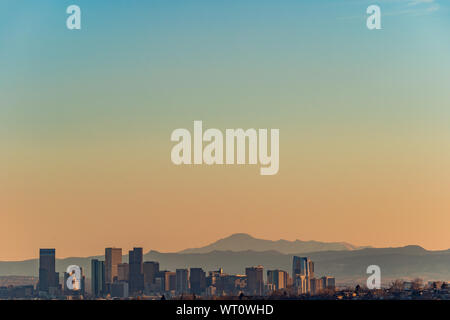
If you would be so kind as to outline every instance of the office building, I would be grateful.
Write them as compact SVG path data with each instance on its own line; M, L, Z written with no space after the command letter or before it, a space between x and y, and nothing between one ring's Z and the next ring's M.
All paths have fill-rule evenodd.
M247 275L230 275L222 273L215 280L215 284L212 286L216 288L215 291L218 296L238 296L246 290L247 286ZM213 292L210 289L209 292Z
M310 294L312 295L316 295L321 293L323 289L323 283L322 279L310 278Z
M308 279L305 275L297 274L296 274L294 279L294 287L296 291L296 294L300 295L307 294L309 289L309 283L308 285L309 280Z
M177 294L185 294L189 293L189 273L188 269L176 269L176 290Z
M246 268L247 284L247 290L248 294L262 296L264 293L263 266L255 266L257 267L252 267Z
M59 286L59 273L55 272L55 249L40 249L39 268L39 291L52 294L56 292Z
M272 291L279 290L287 288L288 282L288 274L286 271L280 270L270 270L268 271L267 272L267 282L268 286Z
M143 262L143 248L135 248L129 252L129 294L132 295L138 294L143 292L144 288Z
M122 263L118 265L118 272L117 281L128 281L129 279L129 264L127 263Z
M208 275L206 278L206 285L207 287L216 285L215 284L217 279L223 275L223 270L224 269L220 268L216 271L210 271L209 270Z
M105 282L106 284L110 284L114 282L115 277L119 276L118 275L118 265L123 262L122 261L122 249L120 248L106 248L105 251Z
M99 261L98 259L95 259L91 260L91 291L93 296L96 297L100 297L104 295L105 293L106 286L105 285L105 265L104 261Z
M156 277L159 273L159 264L158 262L150 261L146 261L148 262L144 262L143 266L144 282L144 286L145 290L150 291L152 291L154 286Z
M190 271L190 287L191 293L197 295L201 295L205 293L206 287L206 273L204 272L202 268L191 268Z
M294 281L294 285L299 282L295 280L299 276L305 276L306 280L306 289L302 287L302 291L306 290L306 293L309 293L311 289L311 281L314 277L314 262L312 261L307 257L302 257L294 256L293 259L293 274L292 274ZM302 283L303 280L301 280L300 283Z
M156 287L159 283L159 292L168 292L175 291L176 289L176 272L172 272L165 270L159 272L156 276L155 281L155 283Z
M111 297L116 298L128 298L129 296L129 287L127 282L125 281L117 281L111 284Z
M293 278L297 274L306 276L312 278L314 277L314 263L310 259L306 257L302 257L294 256L293 259L293 270L292 274Z
M325 289L335 290L335 278L333 277L325 276L321 278L322 284L322 288Z

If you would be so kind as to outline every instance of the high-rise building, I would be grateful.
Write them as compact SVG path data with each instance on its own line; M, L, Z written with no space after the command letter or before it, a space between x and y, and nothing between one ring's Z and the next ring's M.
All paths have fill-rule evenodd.
M176 269L176 290L177 294L184 294L189 293L189 273L188 269Z
M329 289L334 290L335 288L335 278L333 277L325 276L321 278L322 284L323 289Z
M308 277L314 277L314 262L313 262L307 257L302 257L294 256L293 259L293 271L292 275L293 277L298 274L300 275L304 275Z
M232 295L233 296L238 296L246 290L247 286L247 275L229 275L223 273L215 279L215 284L213 285L215 288L215 293L219 296L227 295L228 296Z
M294 280L300 276L305 276L306 280L306 292L309 293L311 285L311 281L314 277L314 262L312 261L307 257L302 257L294 256L293 259L293 274L292 274L294 281L294 285L299 282Z
M129 295L128 287L128 282L124 281L117 281L111 284L111 297L118 298L127 298Z
M129 264L127 263L122 263L118 265L118 272L117 281L128 281L129 279Z
M59 286L59 273L55 272L55 249L40 249L39 268L39 291L50 293L51 291L55 291Z
M309 280L307 281L308 278L304 275L298 274L296 274L294 279L294 288L296 289L296 293L300 295L305 294L307 294L309 289L309 283L308 285Z
M202 268L191 268L190 271L190 285L191 293L198 295L202 295L205 292L206 288L206 274L203 270Z
M214 286L218 278L220 278L223 274L223 270L222 268L218 268L220 269L216 271L210 271L209 270L208 275L206 278L206 285L207 287Z
M286 271L280 270L268 270L267 273L267 283L271 290L279 290L287 288L288 282L288 274Z
M118 276L118 265L123 262L122 261L122 249L120 248L106 248L105 251L105 282L106 284L110 284L114 282L114 278Z
M247 284L247 290L250 295L257 295L262 296L264 293L263 266L255 266L257 267L252 267L246 268Z
M161 271L159 271L155 279L155 284L159 283L160 287L159 291L162 292L166 292L175 291L176 289L176 272L172 272L165 270Z
M129 252L129 291L130 295L139 294L137 293L143 292L144 288L143 261L143 248L135 248Z
M105 265L104 261L99 261L98 259L94 259L92 260L91 261L91 291L93 296L96 297L100 297L105 294Z
M165 290L169 292L176 291L176 272L166 272L165 275L165 282L164 280L165 286Z
M309 277L313 278L315 277L314 266L314 262L310 260L308 261Z
M320 294L323 289L323 283L322 279L310 278L310 292L313 296L314 295Z
M145 261L143 265L144 282L144 286L146 290L151 290L152 287L155 283L156 276L158 275L159 271L159 264L158 262L150 261Z

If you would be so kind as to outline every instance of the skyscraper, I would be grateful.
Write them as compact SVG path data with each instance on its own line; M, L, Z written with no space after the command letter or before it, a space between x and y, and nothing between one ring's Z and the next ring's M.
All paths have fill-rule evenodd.
M129 278L129 264L127 263L122 263L118 265L118 273L117 280L120 281L124 281L128 282Z
M96 259L92 259L94 260L91 260L91 288L92 294L94 297L98 297L102 296L105 292L105 265L104 261L100 261Z
M247 284L247 290L249 294L254 295L259 295L259 296L263 295L264 291L263 269L263 267L261 266L255 266L257 267L252 267L246 268Z
M129 292L131 295L139 293L144 290L144 285L143 262L143 248L135 248L129 252Z
M303 294L307 294L309 289L309 285L306 276L300 274L296 274L294 280L294 286L296 290L296 293L300 295Z
M325 276L321 278L322 284L323 289L329 289L334 290L335 288L335 278L333 277Z
M164 283L165 287L165 291L171 292L176 290L176 272L165 272L165 278Z
M39 268L39 291L50 293L52 290L56 290L59 285L59 273L55 273L55 249L40 249Z
M162 271L161 272L160 270L156 276L155 283L156 285L159 281L160 286L158 290L161 292L165 292L174 291L176 290L176 272L172 272L165 270Z
M307 257L303 257L293 256L293 277L295 286L298 286L301 282L302 286L302 292L309 293L311 289L311 279L314 279L314 262ZM299 277L305 277L305 279L299 279ZM306 281L306 285L303 284L303 281Z
M176 269L176 290L177 294L185 294L189 292L189 273L188 269Z
M191 293L198 295L202 295L205 291L206 289L206 274L203 270L202 268L191 268L190 271L190 283Z
M293 259L293 271L292 276L299 275L303 275L309 277L314 277L314 262L313 262L307 257L302 257L294 256Z
M122 263L122 249L120 248L106 248L105 251L105 284L109 284L113 283L114 279L114 278L118 276L118 264Z
M308 261L309 277L313 278L315 277L314 266L314 262L310 260Z
M323 282L321 279L311 278L310 279L310 294L315 295L320 293L323 289Z
M152 287L155 283L155 279L156 277L159 273L159 264L158 262L150 261L146 261L148 262L144 262L143 268L144 280L144 288L147 290L151 290Z
M267 271L267 283L271 288L273 290L278 290L282 289L287 288L288 279L288 275L286 271L278 270L271 270Z

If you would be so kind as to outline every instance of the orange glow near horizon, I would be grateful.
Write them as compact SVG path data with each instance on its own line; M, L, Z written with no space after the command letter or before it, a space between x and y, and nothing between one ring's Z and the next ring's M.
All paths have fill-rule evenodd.
M219 167L195 166L176 167L169 161L170 142L144 153L137 153L143 147L129 145L127 149L104 149L95 153L84 152L85 158L73 156L78 150L39 151L40 163L29 149L27 156L19 151L1 188L0 212L7 212L0 239L0 260L16 260L36 258L40 247L56 247L58 257L99 255L109 246L122 247L125 251L134 246L143 246L145 251L152 250L167 252L202 246L238 232L265 239L310 240L368 245L377 247L419 245L431 250L449 249L450 236L446 229L450 223L448 194L450 177L440 151L431 143L427 149L415 150L415 157L403 155L401 151L385 150L386 146L373 140L366 153L350 153L352 149L363 147L349 144L348 139L335 142L334 147L325 152L317 143L313 146L297 142L302 153L282 147L296 143L284 138L281 148L280 171L275 177L260 176L258 166L229 166ZM24 163L19 160L28 161L29 172L23 170ZM343 152L332 157L337 148Z

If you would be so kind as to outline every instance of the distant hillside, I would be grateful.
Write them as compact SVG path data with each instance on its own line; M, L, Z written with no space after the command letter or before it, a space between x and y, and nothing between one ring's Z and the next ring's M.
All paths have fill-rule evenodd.
M356 250L364 247L359 247L343 242L332 242L304 241L298 240L292 241L282 240L274 241L255 238L247 234L234 234L226 238L217 241L204 247L187 249L180 252L181 253L206 253L214 251L233 251L235 252L249 250L262 252L274 250L286 254L295 254L312 252L329 251Z
M315 271L317 275L335 275L338 284L346 284L363 283L367 278L366 267L373 264L381 266L382 282L385 284L394 279L403 278L403 279L420 277L426 280L443 280L450 281L450 250L444 251L429 251L417 246L409 246L397 248L369 248L357 250L333 251L312 252L307 254L315 263ZM215 251L207 253L163 253L151 251L144 255L145 261L159 261L161 269L173 270L180 268L201 267L207 271L223 267L225 272L232 274L236 273L240 274L245 273L245 266L263 265L265 269L282 269L291 273L293 254L285 254L275 251L243 251L239 252L227 251ZM11 275L38 276L38 260L29 260L18 262L0 262L0 276ZM76 264L82 266L88 278L90 277L90 258L104 258L100 257L57 259L57 270L62 274L69 264ZM124 255L124 261L128 260Z

